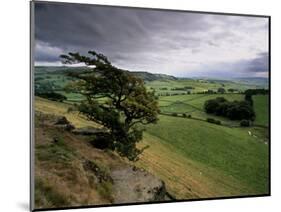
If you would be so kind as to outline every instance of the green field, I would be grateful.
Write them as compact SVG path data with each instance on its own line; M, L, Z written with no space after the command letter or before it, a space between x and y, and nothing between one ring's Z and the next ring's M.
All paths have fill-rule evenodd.
M231 88L233 89L237 89L237 91L242 91L251 88L257 88L258 86L229 81L221 80L213 80L193 79L183 79L179 80L159 80L148 82L146 84L147 88L151 89L153 88L156 92L156 94L174 94L176 93L181 94L186 93L186 91L174 90L172 89L177 88L182 88L186 86L192 87L194 89L188 89L191 93L195 93L202 92L209 90L217 91L217 89L222 87L226 90Z
M156 137L160 138L161 142L172 145L176 149L177 153L194 161L199 162L205 165L219 170L230 176L235 178L249 186L249 191L255 191L258 193L266 193L267 191L268 174L266 170L268 169L268 146L266 145L257 138L248 135L248 131L253 131L253 129L230 128L193 120L174 117L160 116L160 120L159 123L148 128L147 132Z
M256 118L255 123L266 126L268 126L269 120L269 106L268 95L258 95L253 97L254 103L254 109L256 113Z
M165 113L180 113L178 114L184 113L192 115L192 117L196 118L205 119L209 117L218 119L222 121L223 123L231 125L239 125L239 121L232 121L223 117L220 117L204 113L204 105L205 101L219 97L223 97L230 101L234 101L235 100L239 101L244 99L244 94L191 94L189 95L163 96L159 97L159 102L160 110ZM253 123L260 125L267 126L268 120L268 95L256 95L253 97L254 103L254 109L256 113L256 119Z

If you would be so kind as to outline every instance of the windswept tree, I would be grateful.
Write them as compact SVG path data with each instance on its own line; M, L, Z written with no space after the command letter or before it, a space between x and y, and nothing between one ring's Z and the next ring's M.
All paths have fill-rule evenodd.
M109 130L109 136L107 136L108 147L116 152L123 157L126 157L130 160L134 161L138 159L138 155L145 149L137 149L136 144L142 139L143 129L141 126L157 122L157 116L159 112L158 102L153 92L148 92L145 87L143 80L134 76L128 71L120 69L112 65L105 55L99 54L94 51L89 51L87 57L78 53L70 53L67 55L61 55L62 62L67 64L83 63L90 68L80 72L74 72L70 73L71 77L78 79L67 88L77 93L81 93L87 99L78 106L80 113L84 114L88 119L101 124Z

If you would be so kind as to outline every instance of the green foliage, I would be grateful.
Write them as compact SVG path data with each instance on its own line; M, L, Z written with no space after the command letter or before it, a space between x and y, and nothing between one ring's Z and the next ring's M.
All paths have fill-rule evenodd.
M238 91L237 89L236 89L231 88L227 89L227 91L232 93Z
M226 117L232 120L243 120L241 119L254 120L255 118L255 113L252 106L250 105L248 101L236 101L230 102L226 100L226 99L222 97L217 97L219 98L207 100L204 105L204 110L205 108L206 113L213 114Z
M246 96L247 95L256 95L260 94L265 95L269 93L269 90L265 89L248 89L244 92Z
M145 125L152 123L156 123L159 111L157 99L153 92L148 92L145 87L143 80L124 70L119 69L112 65L106 57L93 51L88 51L89 56L84 56L77 53L71 53L61 56L64 63L83 63L88 66L95 66L94 68L86 70L82 72L71 72L70 77L78 79L67 87L80 93L86 97L86 100L81 103L78 108L80 112L85 115L88 119L104 125L110 132L111 136L109 145L111 149L116 151L120 155L134 161L138 159L138 155L144 150L136 149L136 143L141 141L143 129L138 128L139 124ZM100 101L102 99L105 101Z
M212 113L210 114L214 113L218 115L221 115L218 113L221 113L223 109L222 107L224 106L227 101L224 97L218 97L215 99L211 99L206 101L204 105L204 108L207 113Z
M223 88L218 88L217 92L219 93L223 93L221 94L225 93L225 89Z
M101 149L110 149L114 150L114 146L111 144L113 144L112 139L113 141L112 135L110 133L106 133L100 132L102 133L97 133L90 142L94 147Z
M245 101L246 101L252 106L253 106L253 102L252 95L250 94L245 94Z

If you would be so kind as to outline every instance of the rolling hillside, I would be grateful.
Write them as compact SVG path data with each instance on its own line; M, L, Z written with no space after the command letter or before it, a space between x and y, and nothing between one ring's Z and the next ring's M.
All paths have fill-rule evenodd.
M231 128L223 126L219 126L205 122L185 118L165 116L161 115L158 125L151 125L147 130L144 135L143 141L139 144L140 146L149 145L136 165L147 170L164 181L166 185L168 192L178 199L187 199L226 196L233 196L255 194L263 194L268 193L268 146L265 142L264 133L260 128ZM77 127L83 127L87 126L100 127L96 123L87 121L81 116L74 112L68 113L67 110L71 105L63 103L55 102L36 97L35 102L35 109L43 113L64 115L67 119ZM252 131L250 136L248 131Z

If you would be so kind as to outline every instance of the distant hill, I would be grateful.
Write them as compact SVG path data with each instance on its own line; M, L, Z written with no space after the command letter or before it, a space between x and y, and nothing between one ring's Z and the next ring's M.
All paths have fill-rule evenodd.
M262 87L268 87L269 83L268 78L258 77L250 77L246 78L236 78L232 80L232 81L244 84L252 85L256 85Z
M130 72L134 75L141 78L145 81L149 81L162 80L177 80L177 78L173 76L164 74L155 74L147 72Z
M54 72L62 74L63 73L65 73L69 71L76 71L74 72L84 71L84 70L89 68L85 67L76 67L58 66L36 66L35 68L35 72L38 73L38 72L45 73L51 72L54 73ZM173 76L164 74L155 74L147 72L130 72L134 75L140 78L141 78L145 81L165 80L177 80L177 78Z
M35 66L35 73L55 73L60 74L70 71L75 71L79 72L84 70L88 68L86 67L75 67L59 66Z

